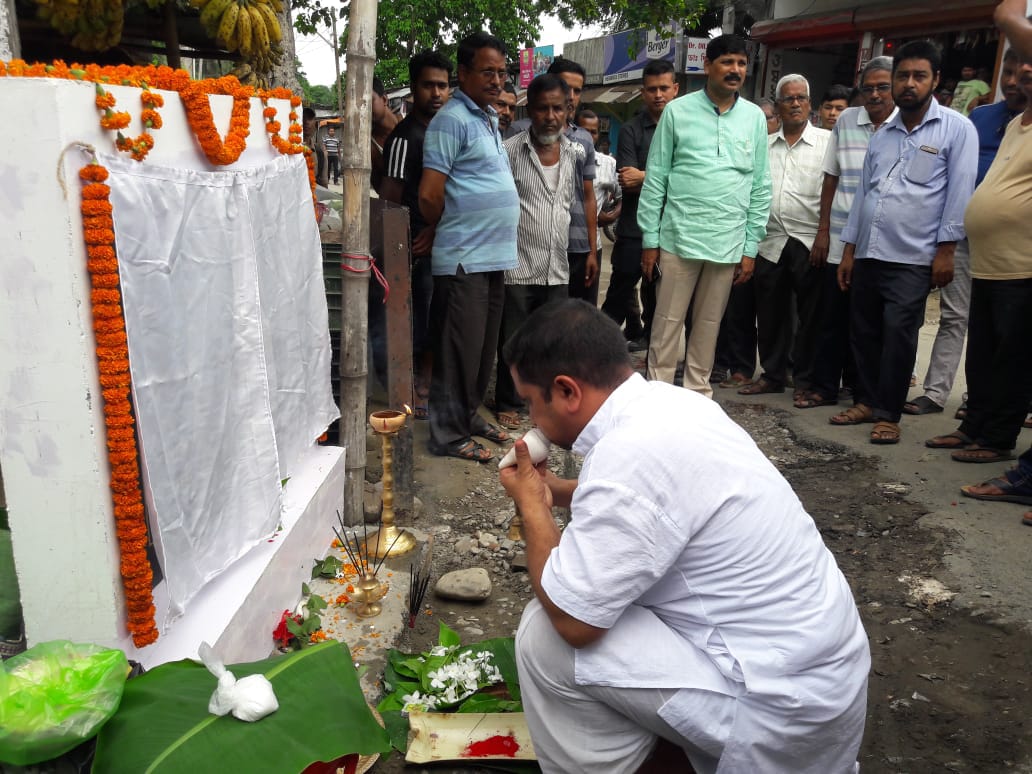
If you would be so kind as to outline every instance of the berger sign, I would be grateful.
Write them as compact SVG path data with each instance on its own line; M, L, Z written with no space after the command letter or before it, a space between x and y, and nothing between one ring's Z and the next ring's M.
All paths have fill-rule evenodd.
M604 40L604 84L640 79L644 68L651 60L667 60L673 63L675 58L674 28L670 27L661 31L640 29L627 31L608 36Z

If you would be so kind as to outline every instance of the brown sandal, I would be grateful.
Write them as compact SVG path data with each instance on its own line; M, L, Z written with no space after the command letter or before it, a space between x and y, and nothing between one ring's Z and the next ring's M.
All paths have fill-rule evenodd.
M519 412L514 410L503 410L496 412L495 416L500 426L508 430L518 430L521 426L521 417Z
M857 404L829 418L829 424L840 426L855 425L874 422L873 411L870 407L863 404Z
M974 444L975 440L958 430L951 433L940 436L936 436L925 441L925 446L929 448L938 449L964 449Z
M969 463L993 463L1011 460L1015 457L1010 450L1006 450L975 444L952 452L951 457L954 461Z
M870 442L873 444L884 445L897 444L900 439L900 429L897 423L882 420L875 423L870 435Z

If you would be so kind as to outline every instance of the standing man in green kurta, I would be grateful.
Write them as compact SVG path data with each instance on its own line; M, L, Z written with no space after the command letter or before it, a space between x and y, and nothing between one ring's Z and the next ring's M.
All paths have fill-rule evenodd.
M721 35L708 43L705 63L706 87L673 101L662 114L648 157L648 171L639 201L638 222L642 232L642 275L651 279L658 263L662 272L647 364L648 378L673 383L679 352L679 338L689 306L695 301L685 363L683 386L711 397L710 375L721 318L733 284L745 283L751 277L758 245L765 235L771 197L765 116L759 107L740 97L738 92L746 76L748 60L745 40L735 35Z

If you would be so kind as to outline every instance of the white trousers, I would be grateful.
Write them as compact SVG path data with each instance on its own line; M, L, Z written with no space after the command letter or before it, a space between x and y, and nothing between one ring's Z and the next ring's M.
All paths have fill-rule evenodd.
M678 359L680 337L688 310L692 304L692 324L687 344L683 386L711 398L712 388L709 382L721 320L731 291L735 265L683 258L661 249L660 260L662 276L659 282L647 362L647 378L673 383Z
M685 750L697 774L712 774L716 769L725 738L706 739L707 752L685 739L659 716L659 710L679 691L656 689L636 689L577 684L575 678L575 651L556 632L546 612L537 600L532 600L525 609L516 638L516 650L522 699L538 762L545 774L598 774L603 771L622 774L634 772L651 755L660 736ZM712 720L711 727L720 728L725 735L730 731L735 711L735 698L699 690L699 714ZM643 647L642 657L647 659L647 647Z
M946 406L961 359L968 323L971 289L969 242L965 238L957 243L954 259L954 279L940 290L940 320L923 386L924 395L940 406Z

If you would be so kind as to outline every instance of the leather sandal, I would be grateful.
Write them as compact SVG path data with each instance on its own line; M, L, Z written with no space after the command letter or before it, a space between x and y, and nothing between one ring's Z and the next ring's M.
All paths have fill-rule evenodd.
M828 419L830 424L840 426L855 425L874 422L873 411L870 407L863 404L857 404L839 413L832 416Z
M775 394L785 392L785 386L762 377L761 378L740 388L737 394L744 395Z
M836 405L838 404L838 398L827 398L817 391L802 391L802 393L794 397L793 404L796 409L807 409L817 407Z
M734 372L718 385L722 388L738 388L748 384L752 381L750 376L740 372Z
M431 447L431 452L438 456L446 456L483 463L490 461L494 455L487 449L479 443L471 439L455 442L439 447Z
M885 445L897 444L900 439L900 431L898 423L882 420L876 422L870 433L870 441L872 444Z
M926 396L922 395L914 400L905 403L902 410L905 413L912 415L922 415L936 413L941 413L945 409Z
M974 444L965 448L952 452L950 456L955 461L969 463L993 463L1011 460L1015 457L1010 450L1000 449Z
M974 445L975 440L958 430L945 435L936 436L925 441L925 446L929 448L938 449L962 449Z

